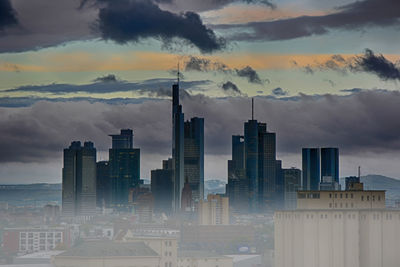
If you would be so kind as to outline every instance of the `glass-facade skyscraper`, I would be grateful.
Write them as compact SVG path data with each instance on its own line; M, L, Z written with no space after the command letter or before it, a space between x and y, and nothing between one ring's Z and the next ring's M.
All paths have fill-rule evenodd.
M192 191L192 203L198 202L204 199L204 119L195 117L188 121L184 123L184 172L185 182L189 182L188 183Z
M332 181L335 182L339 183L339 149L337 148L321 148L321 177L332 177Z
M64 155L62 175L62 211L64 216L85 216L94 214L96 209L96 150L92 142L85 142L83 147L80 141L74 141L68 148L64 149Z
M123 129L119 135L110 135L112 138L112 147L109 151L109 160L110 176L112 187L112 206L117 209L121 210L125 210L129 209L129 196L131 189L139 187L140 181L140 149L133 148L133 131L129 129Z
M179 82L173 85L172 92L173 99L172 104L172 127L173 131L172 136L172 155L174 170L174 191L173 208L175 212L179 212L181 209L181 202L182 192L184 185L184 115L182 112L182 107L179 103Z
M319 148L303 148L302 151L302 176L303 174L302 189L305 190L319 190L320 176L320 153Z

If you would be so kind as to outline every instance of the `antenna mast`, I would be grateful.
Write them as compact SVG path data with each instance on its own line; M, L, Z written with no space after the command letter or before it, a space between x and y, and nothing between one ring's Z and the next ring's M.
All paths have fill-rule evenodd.
M252 98L252 120L254 120L254 98Z
M179 86L180 80L180 64L178 60L178 62L177 77L177 81Z
M361 166L359 166L358 169L358 177L360 180L361 176Z

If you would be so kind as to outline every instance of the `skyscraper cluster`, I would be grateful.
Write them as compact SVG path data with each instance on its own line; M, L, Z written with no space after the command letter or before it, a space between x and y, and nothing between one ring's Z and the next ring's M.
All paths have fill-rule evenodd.
M279 200L284 198L281 195L283 188L283 175L280 161L276 160L276 134L272 132L268 132L266 123L259 122L254 119L254 104L253 102L252 115L252 119L244 124L244 136L236 135L232 136L232 159L228 161L228 174L227 195L229 196L231 205L237 212L259 212L277 207L281 204Z
M162 162L164 167L160 170L153 170L151 173L151 185L154 196L155 206L156 210L170 211L176 213L189 211L188 212L194 211L199 202L204 199L204 119L195 117L185 122L179 97L179 78L177 83L173 85L172 90L172 158Z
M91 215L96 212L96 207L105 207L123 211L127 211L133 209L132 194L134 189L140 187L140 149L133 147L133 131L129 129L123 129L119 135L111 135L112 139L112 147L109 151L109 161L101 161L96 163L96 150L92 142L85 142L83 148L78 140L71 143L70 147L64 150L63 180L62 178L63 188L62 203L64 216L82 216Z

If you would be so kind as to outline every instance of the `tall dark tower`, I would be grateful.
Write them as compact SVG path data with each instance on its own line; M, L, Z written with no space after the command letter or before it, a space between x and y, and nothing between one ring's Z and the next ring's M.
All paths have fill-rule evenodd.
M302 151L302 171L303 177L302 184L303 190L319 190L320 176L320 152L319 148L303 148Z
M180 73L178 68L178 78L177 83L173 85L172 90L172 127L173 131L172 136L172 154L174 170L174 197L173 204L175 213L181 211L181 200L182 192L184 185L184 115L182 112L182 107L179 103L179 77Z
M110 135L112 138L112 147L109 151L109 159L110 177L112 185L112 206L119 210L128 210L132 207L129 202L129 198L130 190L139 186L140 182L140 149L133 148L133 131L130 129L123 129L120 134L114 135Z

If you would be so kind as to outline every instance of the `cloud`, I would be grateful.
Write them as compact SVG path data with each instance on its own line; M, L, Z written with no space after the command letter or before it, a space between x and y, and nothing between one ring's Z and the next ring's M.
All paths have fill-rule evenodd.
M225 92L231 95L242 95L242 93L240 89L239 89L237 85L230 81L227 81L221 85L221 87L224 91Z
M385 58L382 54L375 55L373 51L367 48L363 56L358 56L355 58L355 62L353 66L353 70L357 71L361 71L376 74L381 80L400 80L400 65L393 63Z
M217 60L211 60L206 58L191 56L184 62L185 66L185 70L188 71L211 72L209 71L219 72L225 74L235 75L236 76L247 79L248 83L260 84L264 84L268 79L262 81L256 70L249 66L242 68L237 68L233 69L229 67L224 63Z
M63 94L84 93L96 93L101 94L121 92L138 92L142 94L146 92L152 93L154 97L159 94L153 94L160 90L167 90L171 91L171 85L177 80L173 79L152 79L139 82L125 82L119 81L115 76L109 75L100 78L96 78L93 83L81 85L65 84L32 85L26 86L22 86L17 88L5 90L2 92L9 93L23 92L26 93L49 93L63 95ZM198 81L182 81L181 84L182 88L195 90L200 87L212 83L208 80L202 80ZM161 93L160 96L164 96L166 94Z
M279 87L274 89L273 88L272 93L276 96L284 96L288 95L288 92L283 90L283 89Z
M254 69L249 66L247 66L241 69L235 69L236 73L239 77L243 77L247 78L250 83L261 84L263 84L263 82L260 78L258 74Z
M92 140L99 150L106 151L111 144L108 134L118 132L120 128L132 128L135 132L135 144L142 149L141 154L146 155L154 153L166 156L170 155L170 131L171 127L170 114L170 100L145 100L140 102L115 105L97 102L77 101L58 102L40 101L30 107L20 108L0 108L0 162L45 162L61 157L63 148L69 145L72 140ZM277 133L277 149L279 154L286 153L300 156L301 147L318 146L339 146L342 155L364 155L368 153L398 153L400 146L400 122L397 117L400 111L400 92L380 90L358 90L345 96L331 95L310 96L302 95L291 98L269 98L260 96L255 98L255 112L257 120L268 123L268 130ZM186 118L197 116L205 118L205 150L208 155L229 155L231 151L231 135L243 133L243 123L251 117L251 100L246 97L237 97L214 99L199 94L183 99L183 108ZM155 167L159 166L160 162L153 162ZM120 114L132 114L127 117Z
M93 80L93 82L108 83L114 83L119 81L119 80L114 74L110 74L105 76L99 77Z
M365 30L371 27L384 27L388 26L399 25L400 13L400 2L397 0L365 0L363 1L357 1L337 8L330 14L318 16L303 16L292 18L261 22L253 22L245 24L235 25L215 25L214 28L225 29L239 28L244 30L249 28L251 31L248 30L234 34L230 39L242 41L267 40L267 41L278 40L286 40L303 37L326 34L331 30Z
M164 6L170 10L176 10L180 11L191 10L199 12L213 10L220 9L230 4L235 3L255 4L264 5L272 9L276 9L276 5L272 2L267 0L201 0L203 1L195 0L156 0L155 2L161 3Z
M15 10L13 8L10 1L8 0L0 0L0 34L3 29L9 26L16 25L18 24L18 22Z
M194 46L204 53L209 53L221 50L225 48L225 39L217 37L215 33L204 25L199 15L193 12L188 12L177 14L159 8L159 6L151 1L135 0L121 0L119 1L101 1L106 3L99 10L98 24L97 24L99 32L104 40L112 40L119 44L136 43L147 38L154 38L160 40L166 48L173 48L175 44L174 38L182 39L188 45Z
M52 0L54 1L44 0L27 1L25 0L13 0L12 5L18 20L18 26L5 29L5 35L0 37L0 53L9 52L18 52L41 49L48 47L57 46L69 42L81 40L89 40L99 37L90 29L90 25L96 20L97 10L86 8L82 10L76 10L79 5L79 0ZM0 5L0 12L4 11Z
M327 60L323 62L317 62L316 64L303 67L303 69L306 73L313 74L316 70L321 71L332 70L338 72L342 74L346 74L349 72L364 72L376 75L382 80L400 80L400 63L394 63L385 58L382 54L375 54L371 49L366 49L364 53L365 54L353 56L346 59L340 55L333 55Z

